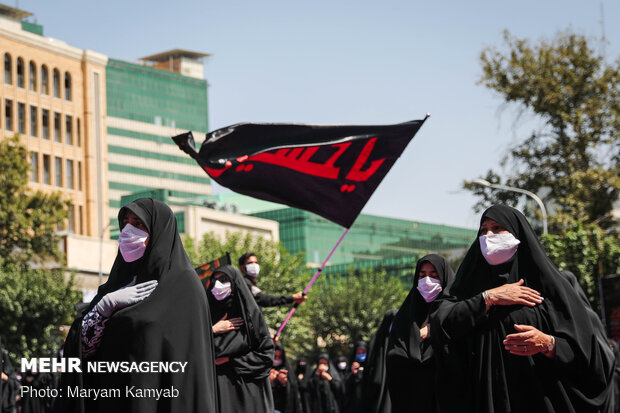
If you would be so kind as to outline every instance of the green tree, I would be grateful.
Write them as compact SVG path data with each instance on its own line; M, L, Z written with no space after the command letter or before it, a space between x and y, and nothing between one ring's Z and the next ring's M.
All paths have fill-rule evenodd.
M579 223L574 223L573 227L568 230L562 235L543 235L543 242L549 256L559 269L573 272L576 276L595 310L600 308L600 302L598 286L598 279L605 275L620 273L620 245L616 237L609 236L597 226L592 224L586 225Z
M375 332L386 311L393 308L399 308L409 292L398 279L389 276L384 272L369 271L358 275L350 274L346 276L320 279L314 287L306 308L299 307L300 316L308 318L315 334L326 346L323 351L327 350L332 356L343 354L348 355L356 341L362 340L368 343Z
M29 264L43 265L47 262L60 260L61 256L58 246L58 238L55 234L56 230L62 227L64 220L67 216L67 203L63 201L59 192L49 193L44 193L40 191L32 192L28 187L29 171L30 167L27 160L27 151L24 145L20 143L18 134L11 137L0 139L0 266L15 265L25 268Z
M619 162L620 158L620 60L610 65L591 48L584 36L568 32L557 34L552 40L531 44L528 40L515 38L506 31L504 38L506 49L488 48L481 53L482 75L479 83L498 93L507 105L517 106L521 114L532 114L542 126L512 148L500 162L511 172L506 177L491 169L484 178L492 183L500 183L530 190L535 193L549 187L550 191L545 198L546 203L553 207L554 213L551 218L551 230L558 233L571 226L574 220L590 223L597 222L606 229L614 224L609 215L620 192ZM513 193L493 190L465 182L463 186L481 198L474 208L481 210L493 203L515 204L520 196Z
M73 279L65 280L63 270L38 270L19 268L9 265L0 269L0 331L3 347L8 353L14 365L18 367L20 358L41 357L53 356L58 349L63 340L59 327L70 323L75 313L74 304L80 301L80 293L73 290Z

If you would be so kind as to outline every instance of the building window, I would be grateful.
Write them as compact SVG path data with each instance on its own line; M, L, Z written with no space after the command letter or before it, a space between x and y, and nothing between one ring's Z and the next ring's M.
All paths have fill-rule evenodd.
M67 72L65 72L64 79L65 95L65 99L69 101L73 100L72 99L71 75Z
M30 134L33 138L38 136L38 124L37 120L38 116L38 112L37 107L33 106L30 106Z
M53 96L57 98L60 98L60 73L58 69L54 69L53 72Z
M68 226L67 228L68 232L73 233L75 232L74 222L75 214L74 207L71 203L68 206Z
M79 222L79 232L80 234L84 234L85 233L84 226L84 221L83 206L80 205L78 208L79 214L79 218L78 216Z
M36 84L37 80L36 67L35 63L32 61L30 61L29 66L29 89L32 91L36 91Z
M49 133L49 110L45 109L42 109L42 138L44 139L48 139L50 138Z
M78 185L78 190L82 191L82 163L78 161L77 165L78 167L77 171Z
M11 56L7 53L5 53L4 58L4 80L5 84L12 84L12 61Z
M78 117L76 122L77 124L77 146L81 146L81 123L79 118Z
M47 185L50 185L50 156L48 155L43 155L43 183Z
M66 115L65 118L65 143L69 145L73 145L72 124L72 116Z
M55 141L60 143L61 141L61 114L56 112L54 114L54 137Z
M13 102L10 100L5 100L5 129L11 131L13 130Z
M55 185L59 187L62 187L62 159L59 157L55 157Z
M41 90L43 94L49 95L49 74L48 69L44 64L41 68Z
M74 183L73 164L73 160L67 160L66 163L66 168L65 172L66 180L66 187L69 189L74 189Z
M31 174L30 178L31 182L38 182L39 165L38 160L38 154L35 152L31 152L30 157L30 162Z
M17 86L21 88L25 88L25 71L24 62L23 60L20 56L17 60Z
M23 103L18 103L18 131L21 135L26 133L26 105Z

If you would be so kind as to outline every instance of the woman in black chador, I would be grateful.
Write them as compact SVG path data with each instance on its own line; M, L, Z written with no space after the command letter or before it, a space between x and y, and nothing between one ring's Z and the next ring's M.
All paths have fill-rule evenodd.
M364 370L364 374L361 389L362 399L361 404L364 408L360 411L364 413L390 413L392 409L389 393L387 385L386 362L389 334L394 318L397 312L397 309L390 309L386 313L369 345L368 354Z
M329 355L324 353L319 355L317 367L314 371L310 380L310 412L315 413L340 413L340 401L343 395L344 389L344 385L342 377L330 360Z
M225 266L217 269L210 281L208 294L212 319L218 321L213 326L219 399L221 413L273 413L274 409L269 375L274 353L274 345L262 315L239 270L232 266Z
M298 360L296 364L295 375L298 381L299 391L303 413L311 413L310 406L310 381L313 372L310 365L305 357L301 356Z
M284 348L280 343L276 343L273 364L270 374L270 378L273 394L275 411L282 413L302 413L302 408L300 398L297 378L289 362Z
M362 409L362 388L361 384L364 376L364 368L366 363L368 350L366 342L362 341L359 341L355 344L353 353L350 362L350 369L345 375L345 388L344 401L342 409L342 413L359 413Z
M435 381L436 362L430 340L433 331L429 329L429 317L431 304L446 293L454 279L454 273L445 257L435 254L430 254L417 261L412 289L395 316L389 336L387 359L387 381L393 412L405 412L412 411L425 413L437 411Z
M58 398L54 407L55 411L87 413L218 412L211 321L205 292L182 246L173 212L164 203L150 199L138 199L120 210L118 217L121 231L119 238L119 251L107 282L99 287L98 293L87 308L83 316L73 323L64 346L64 357L79 357L83 359L82 366L83 373L64 373L61 378L62 398ZM90 373L86 371L86 361L141 362L145 361L187 363L183 372ZM94 389L104 391L119 389L121 397L71 397L67 392L67 386L79 389ZM140 397L135 393L127 394L126 390L156 389L162 391L159 397Z
M581 413L600 412L606 399L612 362L601 343L583 302L547 256L525 217L517 209L497 204L482 214L478 239L472 245L459 269L449 297L438 300L431 315L431 339L436 355L442 362L439 379L446 396L439 398L441 412L576 412Z

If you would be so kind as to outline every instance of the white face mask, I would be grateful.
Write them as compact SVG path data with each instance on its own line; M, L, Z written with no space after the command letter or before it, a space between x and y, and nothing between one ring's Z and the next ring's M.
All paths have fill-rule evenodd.
M128 223L124 227L119 236L119 247L121 254L126 262L132 262L137 260L143 256L146 248L145 242L149 236L148 233L137 228Z
M419 279L418 282L417 288L420 293L424 299L427 303L431 302L441 293L442 289L441 282L438 280L429 276L424 277Z
M250 276L254 278L258 276L259 274L260 268L258 263L248 263L250 264L246 264L246 273Z
M498 265L506 262L512 258L516 252L520 241L510 233L500 234L483 235L479 237L479 240L482 254L486 260L491 265Z
M278 367L282 365L283 364L283 360L281 359L274 359L273 361L273 365L274 367Z
M341 370L345 370L347 365L347 363L345 362L339 362L338 364L338 368Z
M218 280L217 280L214 285L214 286L211 291L213 295L216 300L220 301L228 297L231 293L231 284L230 282L222 283Z

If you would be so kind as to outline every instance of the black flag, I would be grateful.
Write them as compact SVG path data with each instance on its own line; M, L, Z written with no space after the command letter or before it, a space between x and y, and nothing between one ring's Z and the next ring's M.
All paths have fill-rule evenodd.
M265 124L243 123L234 125L209 133L198 153L191 132L179 135L173 138L180 148L194 158L210 177L220 184L242 194L310 211L345 227L350 227L374 191L426 119L393 125L375 126L327 126L292 124Z
M204 287L208 291L211 276L216 268L227 265L231 265L230 253L225 253L227 254L214 260L201 265L201 266L194 268L199 277Z

